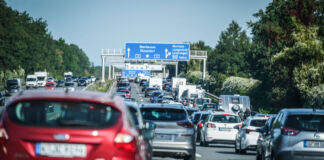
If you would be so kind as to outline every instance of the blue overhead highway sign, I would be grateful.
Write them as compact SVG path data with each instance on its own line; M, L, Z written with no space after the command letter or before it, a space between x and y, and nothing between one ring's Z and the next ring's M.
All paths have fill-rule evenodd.
M140 74L141 73L145 75L146 76L150 76L150 70L123 70L122 72L122 76L125 77L137 77L139 73Z
M150 43L126 43L125 50L125 59L131 59L152 60L166 60L183 61L187 61L189 60L190 50L190 44L170 44Z

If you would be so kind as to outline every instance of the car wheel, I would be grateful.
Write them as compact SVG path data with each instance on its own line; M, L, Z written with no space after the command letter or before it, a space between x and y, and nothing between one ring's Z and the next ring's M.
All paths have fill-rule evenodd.
M235 153L239 153L241 151L238 149L237 142L235 140L235 147L234 145L235 149Z
M257 148L256 155L256 160L262 160L262 158L259 152L258 153L258 149Z
M241 154L246 154L246 150L244 149L242 149L242 145L240 140L240 149L239 149Z
M194 155L196 154L184 157L184 160L196 160L196 155Z

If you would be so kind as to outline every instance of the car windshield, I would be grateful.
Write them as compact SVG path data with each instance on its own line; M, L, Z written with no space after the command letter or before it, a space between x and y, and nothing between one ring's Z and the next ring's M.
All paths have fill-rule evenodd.
M45 79L45 77L41 76L42 77L38 77L36 78L40 81L44 81Z
M251 120L250 125L251 126L256 127L260 127L264 126L267 120Z
M158 96L162 93L160 92L155 92L151 95L154 97Z
M74 85L74 83L65 83L65 86L68 87L73 87Z
M129 83L120 83L119 82L118 87L128 87L129 85Z
M84 102L74 101L75 102L60 101L36 100L34 101L26 101L20 102L12 106L8 107L8 114L11 121L18 124L30 126L52 127L57 128L104 128L112 126L116 123L121 113L112 107L101 104Z
M230 115L214 115L212 118L212 122L223 123L240 123L241 121L239 117L240 116Z
M26 82L27 81L32 82L36 81L36 78L27 78Z
M18 84L17 80L8 80L7 83L7 85L18 85Z
M313 131L324 132L324 115L291 115L290 117L289 115L286 121L285 127L294 129L302 131Z
M203 120L203 121L207 118L209 114L202 114L201 119L199 120Z
M46 86L49 87L51 87L55 85L52 83L47 83Z
M186 114L185 110L181 109L161 108L142 108L141 110L143 118L143 119L147 120L158 121L179 121L184 120L187 118L187 114Z

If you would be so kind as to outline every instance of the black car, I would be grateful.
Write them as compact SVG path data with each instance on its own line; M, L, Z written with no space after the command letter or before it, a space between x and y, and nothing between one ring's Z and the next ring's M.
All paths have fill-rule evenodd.
M257 142L256 155L256 159L259 160L265 159L265 152L266 148L265 144L266 142L266 138L270 133L273 123L276 117L277 116L273 115L267 121L265 125L261 128L256 131L260 132Z
M196 131L196 142L199 142L200 140L200 130L202 129L204 122L208 116L209 114L210 116L211 112L201 111L203 112L194 112L192 116L192 120L194 125L194 127Z
M81 79L79 80L78 81L78 86L87 86L87 84L86 80L82 79Z
M155 91L159 90L159 88L154 88L150 87L146 89L145 92L145 96L144 94L145 97L152 96L152 93Z
M0 106L4 106L5 104L5 97L3 93L1 91L0 94Z
M137 105L137 104L129 102L127 102L125 103L129 110L131 114L132 119L139 133L141 133L142 136L145 142L145 147L146 151L145 156L147 160L151 160L153 155L152 148L152 140L154 137L154 132L156 125L152 122L144 122L140 109Z
M127 88L127 90L131 91L131 87L129 82L122 82L124 81L120 82L117 84L118 89L119 87L123 87Z
M65 82L64 80L58 80L56 83L56 87L63 87Z

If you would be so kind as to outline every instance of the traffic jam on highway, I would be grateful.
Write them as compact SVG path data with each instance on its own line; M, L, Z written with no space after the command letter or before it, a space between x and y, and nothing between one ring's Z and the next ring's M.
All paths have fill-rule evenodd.
M55 80L44 72L37 72L33 75L28 75L26 81L26 90L23 90L19 79L11 79L7 80L6 94L11 96L2 110L0 126L0 157L5 160L18 159L62 159L121 160L136 159L140 160L155 159L168 159L172 158L189 160L198 159L255 159L259 160L268 159L322 159L324 154L322 139L324 128L324 111L311 109L282 109L278 114L262 114L252 110L248 96L234 95L221 95L216 98L207 98L207 92L198 85L187 84L186 79L174 77L170 79L159 77L151 77L140 73L135 77L119 77L111 84L108 93L83 91L74 89L75 85L86 86L98 79L91 77L77 77L68 72L64 74L66 80ZM53 89L63 85L63 90ZM31 89L29 88L42 88L46 89Z

